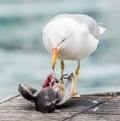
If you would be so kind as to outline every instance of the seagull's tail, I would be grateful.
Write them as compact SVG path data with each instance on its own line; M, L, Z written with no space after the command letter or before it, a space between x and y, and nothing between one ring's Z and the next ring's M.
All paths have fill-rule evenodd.
M99 29L100 33L101 34L106 31L106 28L102 27L102 24L101 23L97 24L99 25Z

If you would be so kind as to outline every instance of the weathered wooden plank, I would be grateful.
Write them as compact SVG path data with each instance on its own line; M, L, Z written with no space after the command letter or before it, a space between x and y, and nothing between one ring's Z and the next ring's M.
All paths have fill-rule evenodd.
M119 92L115 93L111 94L113 93L98 94L94 94L97 95L94 97L99 96L99 98L103 98L110 97L102 102L99 102L97 97L96 100L97 101L93 101L97 104L91 107L86 110L84 110L81 112L75 113L77 114L72 115L69 117L63 120L65 121L66 120L77 121L81 120L79 121L84 121L89 120L96 121L100 120L98 121L117 121L117 120L119 121L120 119L120 99Z
M56 121L63 121L68 120L79 121L87 121L85 120L94 121L98 120L103 121L115 121L115 119L120 119L117 117L120 117L120 98L119 93L103 93L105 94L86 95L81 96L81 98L77 99L72 99L64 106L65 107L59 108L53 113L42 113L35 111L35 108L33 103L27 101L20 96L19 95L11 97L5 100L1 101L0 102L0 121L34 121L32 120L37 121L41 119L43 121L49 121L47 120ZM112 118L108 118L111 116L112 114Z
M7 97L3 99L0 99L0 104L1 104L10 100L15 98L16 97L21 96L18 94L13 94L15 95L10 95Z
M120 121L120 115L106 115L96 114L98 115L94 114L80 114L76 116L71 118L72 119L63 120L66 121Z
M107 115L119 115L120 117L120 96L117 96L117 97L110 100L101 105L94 107L97 109L95 110L93 109L89 110L89 113L100 114L104 115L102 114Z

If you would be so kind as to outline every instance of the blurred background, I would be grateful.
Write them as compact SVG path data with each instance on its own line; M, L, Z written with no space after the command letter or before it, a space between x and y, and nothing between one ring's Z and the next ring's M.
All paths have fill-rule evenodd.
M58 14L67 13L79 13L86 14L92 17L99 23L103 22L103 26L108 30L101 36L101 43L97 51L88 57L81 61L81 72L77 86L78 92L82 94L91 93L105 92L112 91L120 91L120 42L119 38L120 32L120 0L110 1L112 0L0 0L0 98L3 98L11 94L19 93L17 89L19 83L25 83L30 85L40 90L42 84L46 77L50 73L51 61L51 56L44 48L42 40L42 30L43 28L51 18ZM65 73L75 72L76 67L77 63L72 61L65 61L66 65ZM59 77L60 70L59 65L59 60L56 67L56 75Z

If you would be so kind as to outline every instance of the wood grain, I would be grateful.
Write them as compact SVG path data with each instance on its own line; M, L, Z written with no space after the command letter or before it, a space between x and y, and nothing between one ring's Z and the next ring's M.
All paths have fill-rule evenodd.
M17 95L11 96L5 99L0 100L0 121L39 121L37 120L46 121L86 121L90 120L88 121L115 121L120 120L120 99L119 92L115 92L113 93L104 93L88 95L83 95L78 99L71 99L66 105L62 107L58 107L54 113L44 113L38 112L36 111L33 103L25 100L19 95Z

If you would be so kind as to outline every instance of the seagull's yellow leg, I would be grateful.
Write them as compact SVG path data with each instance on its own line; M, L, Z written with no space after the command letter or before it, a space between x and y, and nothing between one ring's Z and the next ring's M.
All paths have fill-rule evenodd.
M64 66L64 62L65 61L61 60L61 75L60 84L62 92L63 94L64 92L64 88L63 77L65 65Z
M80 71L80 62L78 62L78 66L75 72L75 77L73 89L73 97L78 98L81 96L76 92L76 87L78 79L78 78Z

